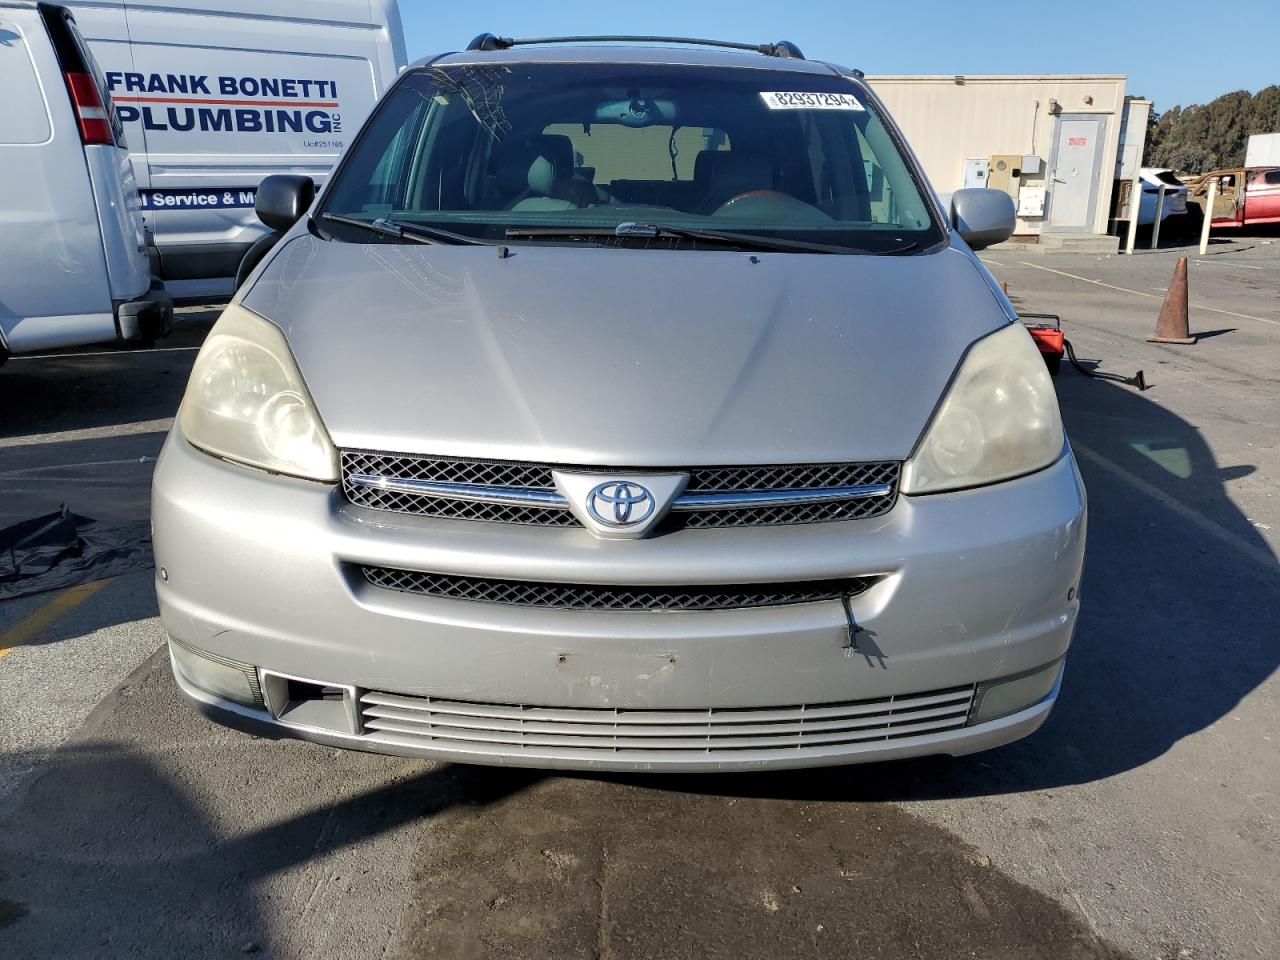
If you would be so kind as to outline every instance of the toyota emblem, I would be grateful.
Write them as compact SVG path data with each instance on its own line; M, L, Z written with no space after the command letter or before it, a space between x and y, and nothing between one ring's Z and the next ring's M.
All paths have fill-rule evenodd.
M586 507L592 518L605 525L613 527L631 526L644 522L653 514L656 505L654 498L648 489L641 485L630 481L610 480L595 486L586 497Z

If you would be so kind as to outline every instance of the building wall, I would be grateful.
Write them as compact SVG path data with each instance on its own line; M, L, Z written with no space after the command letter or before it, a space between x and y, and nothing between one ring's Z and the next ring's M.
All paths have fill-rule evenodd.
M964 160L1002 154L1037 155L1042 158L1041 175L1023 177L1023 186L1043 186L1052 191L1050 164L1055 124L1048 101L1057 100L1062 113L1104 115L1106 122L1092 227L1094 233L1106 233L1125 93L1124 75L1071 76L941 76L901 76L879 75L866 78L897 120L938 193L949 193L963 186ZM1019 218L1018 234L1038 234L1042 230L1043 218Z

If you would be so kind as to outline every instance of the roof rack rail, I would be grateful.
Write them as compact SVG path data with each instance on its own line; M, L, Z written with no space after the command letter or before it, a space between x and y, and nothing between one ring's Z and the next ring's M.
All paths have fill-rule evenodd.
M707 39L663 36L597 35L520 38L500 37L490 33L482 33L473 39L466 49L485 51L503 50L519 45L563 43L608 42L672 43L726 48L753 51L769 56L787 59L806 59L795 43L784 40L775 43L753 44Z

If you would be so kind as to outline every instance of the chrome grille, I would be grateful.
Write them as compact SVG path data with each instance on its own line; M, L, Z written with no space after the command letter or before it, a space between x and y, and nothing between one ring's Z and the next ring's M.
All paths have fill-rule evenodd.
M647 710L558 708L464 702L368 691L360 697L363 734L381 742L511 756L524 752L566 758L608 755L623 760L629 754L647 756L675 751L682 757L733 752L737 759L750 759L751 754L828 749L841 744L892 740L964 728L975 689L970 685L948 689L908 695L834 703L749 709L699 709Z
M840 463L719 467L691 467L687 492L723 492L743 490L788 490L867 485L884 482L896 482L898 471L897 462L872 462L868 463Z
M875 579L860 577L832 580L751 584L659 586L629 586L574 584L473 577L422 572L364 565L360 569L366 581L375 587L441 598L552 609L629 612L726 610L827 601L862 594Z
M352 476L363 474L397 479L408 479L487 486L513 487L554 491L550 467L543 465L494 461L476 461L382 454L367 452L344 452L342 456L343 488L348 500L358 505L375 509L443 518L557 526L575 526L578 522L569 512L473 501L431 498L393 491L359 486L349 481Z
M360 452L344 452L342 458L344 475L361 473L391 477L480 485L542 488L553 489L552 468L546 465L528 463L440 458Z
M461 459L349 451L342 453L343 489L349 501L362 507L434 517L564 527L579 525L568 510L521 504L484 502L485 489L554 495L553 465L517 462ZM809 523L870 518L888 513L896 501L901 464L895 461L882 462L690 467L686 495L761 491L821 491L825 489L882 485L889 488L888 495L851 497L812 503L778 504L730 509L684 509L677 505L663 523L664 529L727 527ZM395 481L408 480L476 487L477 497L464 499L416 494L353 482L353 478L373 478ZM629 474L639 479L653 469L577 466L573 470L603 474Z

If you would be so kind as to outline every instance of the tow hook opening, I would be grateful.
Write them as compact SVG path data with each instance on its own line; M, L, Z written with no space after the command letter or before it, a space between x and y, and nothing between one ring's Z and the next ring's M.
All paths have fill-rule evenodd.
M349 735L359 733L358 698L354 686L327 683L276 673L263 669L261 673L261 683L268 709L276 720L286 724Z

